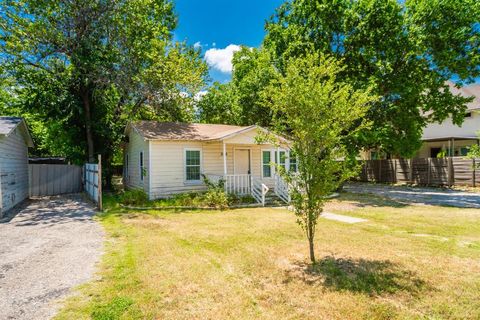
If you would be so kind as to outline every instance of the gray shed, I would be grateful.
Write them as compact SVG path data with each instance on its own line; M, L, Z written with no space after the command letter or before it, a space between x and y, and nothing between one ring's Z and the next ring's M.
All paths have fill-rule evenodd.
M0 117L0 218L7 211L25 199L29 196L28 158L28 147L33 147L33 142L26 123L22 118L16 117Z

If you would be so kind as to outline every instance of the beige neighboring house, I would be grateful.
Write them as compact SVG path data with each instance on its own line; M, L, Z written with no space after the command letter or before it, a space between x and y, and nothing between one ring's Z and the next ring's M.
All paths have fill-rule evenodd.
M478 136L480 129L480 84L472 84L458 89L451 85L451 89L452 93L466 97L474 97L473 101L467 105L467 109L462 126L455 126L452 122L450 117L441 123L433 123L428 125L425 129L422 136L423 144L416 156L420 158L437 157L437 154L443 150L447 156L466 156L469 146L480 143Z
M463 124L459 126L453 124L450 117L441 123L431 123L426 126L422 135L423 144L417 153L415 157L420 158L436 157L440 152L444 151L446 156L465 156L470 146L474 144L479 144L478 134L480 133L480 84L474 84L457 89L452 83L449 83L451 92L456 95L460 95L466 97L474 97L473 101L467 105L467 109ZM383 158L376 150L366 151L361 153L361 158L366 160Z
M241 195L250 194L259 202L264 204L267 193L275 194L286 202L289 198L286 186L276 173L273 163L277 163L289 170L296 170L297 166L296 160L290 157L287 139L278 137L284 146L279 148L267 143L259 143L257 138L260 132L267 132L266 129L256 126L238 126L213 124L180 123L147 121L141 121L128 124L125 133L127 140L124 147L124 183L129 188L143 189L151 199L163 198L180 193L207 190L202 175L206 176L213 181L225 180L225 191Z

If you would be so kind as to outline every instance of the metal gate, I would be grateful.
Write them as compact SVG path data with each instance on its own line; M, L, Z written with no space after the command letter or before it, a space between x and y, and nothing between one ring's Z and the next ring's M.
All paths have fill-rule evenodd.
M72 193L77 193L82 191L82 169L80 166L72 165L50 164L29 164L29 193L31 197L40 196L49 196Z

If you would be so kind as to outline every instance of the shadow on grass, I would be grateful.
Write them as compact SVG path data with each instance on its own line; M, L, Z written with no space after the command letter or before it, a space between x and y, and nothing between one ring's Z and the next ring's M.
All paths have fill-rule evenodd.
M326 256L313 265L302 262L295 263L293 268L286 272L286 283L294 280L299 279L310 285L314 285L318 284L330 289L340 291L348 291L370 295L393 294L399 292L407 292L414 296L424 290L428 289L427 283L420 279L411 271L403 269L398 265L387 260L374 260L343 258L336 258L333 256Z

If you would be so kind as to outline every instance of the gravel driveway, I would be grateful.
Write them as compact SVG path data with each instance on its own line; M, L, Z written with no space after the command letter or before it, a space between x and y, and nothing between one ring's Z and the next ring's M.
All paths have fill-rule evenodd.
M344 186L344 190L348 192L373 194L389 198L400 201L418 203L422 204L448 206L467 208L480 208L480 194L478 193L459 191L447 189L433 188L428 188L401 186L394 186L377 184L357 183L350 183Z
M59 197L44 198L37 200L31 200L19 208L13 218L0 220L0 319L49 319L56 313L58 306L58 300L66 297L69 293L71 288L89 280L94 274L95 265L99 260L102 250L103 231L100 225L92 219L96 209L82 199L81 195L71 195Z

